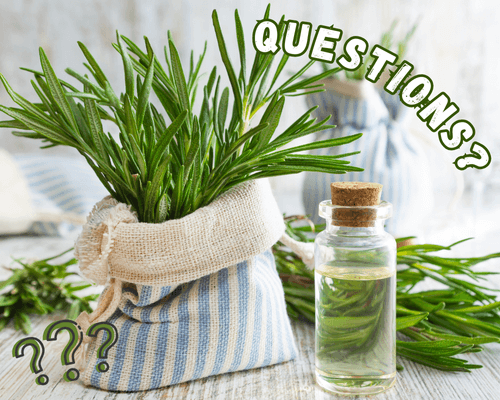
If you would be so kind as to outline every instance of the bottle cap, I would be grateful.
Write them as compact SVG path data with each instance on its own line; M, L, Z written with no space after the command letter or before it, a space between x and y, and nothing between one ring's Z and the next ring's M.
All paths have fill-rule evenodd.
M347 206L374 206L380 204L381 194L383 185L376 183L354 182L335 182L331 184L331 199L332 205Z
M336 182L331 184L331 202L332 206L341 206L332 208L332 224L337 226L358 227L373 227L377 218L377 211L376 206L380 205L381 194L383 185L376 183L354 182Z

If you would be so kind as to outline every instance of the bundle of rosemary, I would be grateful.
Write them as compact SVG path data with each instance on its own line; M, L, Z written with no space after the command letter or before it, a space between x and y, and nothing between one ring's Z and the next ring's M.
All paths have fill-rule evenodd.
M500 258L500 252L481 257L467 258L452 258L438 256L430 253L449 250L454 246L469 239L465 239L449 246L442 246L429 244L400 246L397 252L397 261L400 267L397 273L397 282L396 329L408 340L396 340L397 355L427 366L441 370L470 372L472 369L481 368L481 365L469 364L467 360L454 357L459 354L471 352L480 352L483 344L500 342L500 301L494 293L500 291L486 287L477 283L495 272L476 272L471 268L480 263L493 258ZM282 279L289 316L294 319L305 319L311 322L315 322L315 305L314 272L308 269L297 255L278 242L273 249L278 270ZM300 241L312 241L311 232L322 230L321 226L299 226L293 223L306 217L286 217L287 233L293 238ZM425 280L437 282L446 287L440 290L413 291L414 286ZM356 298L350 298L351 306L356 304ZM396 241L401 242L411 238L401 238ZM360 322L361 331L364 325Z
M146 37L144 52L131 40L118 34L114 46L122 58L125 77L125 93L116 94L103 71L83 43L79 45L87 61L85 65L95 82L85 75L66 68L67 73L84 85L80 90L56 76L44 51L40 49L41 71L25 69L34 75L33 87L40 101L30 102L15 92L1 74L0 78L12 100L21 108L0 106L0 110L13 119L0 122L0 127L16 129L15 135L45 141L48 147L63 145L75 148L83 155L110 194L118 201L131 205L141 222L157 223L182 217L210 203L221 194L238 184L253 179L311 171L331 173L362 170L341 159L349 154L330 156L298 154L303 151L341 145L357 139L361 134L281 149L293 140L333 126L325 124L329 118L318 122L310 117L313 108L309 109L279 135L275 135L285 103L285 98L323 90L316 82L339 71L334 69L306 79L298 80L313 65L312 60L278 86L278 82L290 57L283 53L277 65L273 65L276 55L256 53L249 69L242 25L237 10L235 14L236 31L239 54L239 73L232 65L217 14L214 10L212 17L219 50L232 90L221 87L221 78L213 67L206 83L199 91L200 71L206 49L195 64L192 52L188 72L182 67L178 51L169 34L168 46L164 47L165 65L162 65ZM119 141L103 130L102 120L113 121L119 133ZM161 106L161 112L149 99L153 90ZM195 113L194 106L197 95L202 97L201 109ZM278 27L281 39L285 25L283 16ZM264 111L257 122L255 116L260 109ZM269 5L263 18L269 18Z

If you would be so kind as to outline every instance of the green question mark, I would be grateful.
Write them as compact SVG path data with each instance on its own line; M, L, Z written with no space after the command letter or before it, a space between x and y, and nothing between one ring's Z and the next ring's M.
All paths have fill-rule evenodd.
M101 344L98 350L98 358L103 359L108 358L108 353L110 348L115 345L118 340L118 332L115 326L108 322L100 322L94 324L89 327L87 331L87 335L91 337L96 337L99 331L103 330L107 333L107 337L105 341ZM109 365L106 361L102 361L96 367L97 372L107 372L109 369Z
M27 347L31 346L33 350L33 354L30 363L30 369L32 373L40 373L43 369L41 365L41 362L44 355L45 351L43 344L38 338L33 337L30 337L19 340L13 347L12 356L18 358L25 356L24 352ZM49 381L48 375L43 374L38 376L35 380L36 384L41 385L46 385Z
M61 320L50 324L46 328L43 334L43 339L49 341L55 341L60 331L65 330L69 331L70 339L61 354L61 359L62 365L70 365L75 363L74 355L79 346L80 346L83 339L83 333L80 326L74 320ZM77 368L72 368L64 373L63 378L68 382L77 380L79 377L79 372Z

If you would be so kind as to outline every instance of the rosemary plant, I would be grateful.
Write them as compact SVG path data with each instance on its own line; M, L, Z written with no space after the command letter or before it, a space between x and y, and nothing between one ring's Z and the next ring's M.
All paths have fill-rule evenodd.
M472 267L491 258L500 258L500 253L474 258L452 258L437 256L431 253L449 250L465 240L447 246L425 244L398 247L397 261L400 266L397 273L397 285L396 330L405 336L410 341L396 340L397 355L427 366L441 370L469 372L473 369L482 367L453 356L464 353L482 351L481 345L494 342L500 342L500 301L494 293L499 291L479 284L479 280L485 280L487 275L496 274L492 272L475 272ZM278 270L282 279L289 316L294 319L305 319L311 322L315 321L314 273L306 267L299 257L278 242L273 249ZM297 227L292 223L305 217L287 217L287 233L298 241L312 241L310 232L322 227ZM445 286L442 290L413 291L415 285L427 279L435 281ZM410 238L400 238L399 242Z
M182 67L178 51L169 33L168 45L164 49L164 65L160 61L146 37L144 51L131 40L118 34L114 47L122 57L125 80L125 93L116 94L101 67L83 44L79 45L87 61L85 65L93 78L66 68L68 74L84 85L82 91L57 77L44 51L40 49L41 71L25 69L34 75L33 87L40 101L32 103L15 92L1 74L0 78L12 100L21 108L0 106L0 110L13 119L0 122L0 127L16 129L15 135L42 140L48 143L47 147L62 145L73 147L83 155L105 187L116 200L131 205L141 222L155 223L182 217L208 204L228 189L248 180L307 171L338 173L363 170L352 166L342 158L355 153L337 156L298 154L304 151L345 144L357 139L361 134L281 149L293 140L333 126L326 124L328 118L318 122L311 117L312 107L277 136L276 132L286 98L322 90L316 82L339 71L334 69L306 79L299 80L312 65L312 60L278 86L279 79L290 57L284 53L274 66L276 55L256 53L247 70L247 56L242 25L237 10L235 16L239 61L239 72L232 64L216 11L212 15L219 51L232 89L223 88L215 66L211 71L206 84L198 91L200 72L206 49L195 63L192 51L188 72ZM102 120L113 121L119 133L119 141L103 130ZM150 100L151 91L156 94L162 109L158 110ZM194 109L196 95L203 97L199 112ZM279 24L280 38L285 30L284 15ZM263 18L269 18L269 5ZM256 113L263 110L262 116L257 120Z

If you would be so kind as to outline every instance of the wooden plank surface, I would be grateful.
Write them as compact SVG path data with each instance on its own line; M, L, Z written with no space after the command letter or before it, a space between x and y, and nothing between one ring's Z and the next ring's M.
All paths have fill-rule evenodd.
M327 393L314 384L314 326L304 323L293 323L293 329L300 353L296 360L275 366L211 377L156 390L133 393L119 393L107 392L84 386L80 381L68 383L63 380L62 376L67 367L62 366L60 360L61 345L57 343L46 343L46 353L42 362L43 372L49 376L50 382L45 386L37 386L34 381L36 375L29 371L30 350L22 359L16 359L11 356L12 348L15 343L26 336L20 332L15 332L11 325L0 333L0 399L5 400L38 400L61 399L101 400L116 399L187 399L191 400L208 399L272 399L276 400L350 398L346 396L334 396ZM399 360L406 368L398 374L396 385L387 392L376 396L380 400L398 399L402 400L433 399L467 399L488 400L500 398L500 374L499 369L500 345L488 346L483 352L467 355L471 362L484 364L484 368L470 373L452 373L437 371L403 360ZM44 327L61 317L52 316L48 318L34 318L34 329L31 336L41 338ZM64 345L66 336L62 336L60 342ZM362 399L375 397L356 397Z
M44 342L46 351L41 365L51 381L45 386L37 386L34 381L36 376L29 370L30 349L24 358L16 359L12 357L12 347L19 340L28 336L20 332L16 332L11 323L0 334L0 400L35 400L70 399L74 400L143 399L186 399L190 400L209 399L271 399L275 400L310 399L346 399L354 397L334 396L323 391L314 383L314 329L312 325L301 323L293 323L294 336L299 348L299 357L294 361L270 367L216 376L157 390L133 393L114 393L83 386L80 381L68 383L61 378L67 368L61 365L60 354L68 336L65 332L58 342ZM399 372L396 385L386 393L375 396L358 398L376 398L382 400L426 400L431 399L442 400L485 400L500 399L500 344L486 345L484 352L465 355L472 363L482 364L484 368L468 373L453 373L434 370L402 359L397 360L406 367L403 372ZM71 239L41 238L18 238L0 240L0 263L6 265L9 255L41 258L64 250L71 246ZM61 314L42 317L33 317L33 330L30 335L41 339L43 331L48 324L62 318ZM0 280L6 278L0 274Z

